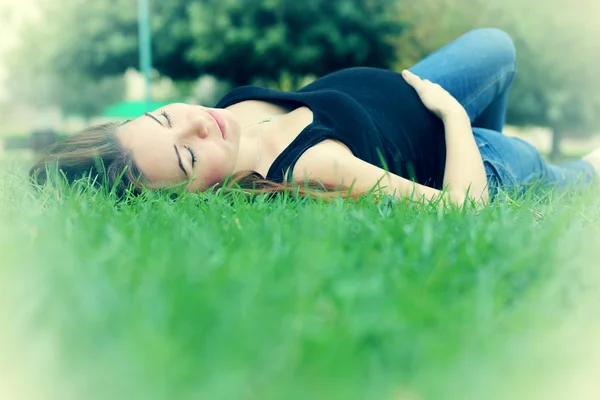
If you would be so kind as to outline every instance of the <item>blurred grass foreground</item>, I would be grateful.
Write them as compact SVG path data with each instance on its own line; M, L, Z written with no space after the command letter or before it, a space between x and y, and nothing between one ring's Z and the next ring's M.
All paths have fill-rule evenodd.
M482 211L439 211L384 201L322 202L289 198L248 200L237 196L187 194L177 199L151 192L124 206L109 196L86 187L59 193L48 188L37 198L18 174L7 168L0 175L0 399L8 399L470 399L597 399L600 391L597 379L600 373L599 312L600 206L598 191L501 202Z

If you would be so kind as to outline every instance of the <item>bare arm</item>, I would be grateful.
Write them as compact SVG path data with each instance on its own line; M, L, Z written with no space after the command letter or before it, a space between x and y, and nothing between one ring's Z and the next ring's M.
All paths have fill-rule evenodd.
M309 149L297 163L293 173L294 180L300 183L306 179L314 179L331 186L344 187L352 187L352 194L359 194L366 193L372 190L393 196L400 199L410 198L414 201L421 201L428 202L437 200L442 196L452 203L463 206L466 196L466 192L454 190L450 187L444 192L409 180L364 161L356 157L348 151L340 151L340 145L328 139Z
M490 200L487 189L487 178L480 152L474 139L469 118L463 107L456 108L446 110L442 115L442 119L445 127L446 149L446 162L444 176L444 185L456 192L468 194L471 198L486 203Z

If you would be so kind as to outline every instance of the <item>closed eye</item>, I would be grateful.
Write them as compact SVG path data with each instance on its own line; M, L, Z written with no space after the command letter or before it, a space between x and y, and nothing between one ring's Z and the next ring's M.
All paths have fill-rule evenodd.
M192 149L188 146L183 146L189 151L191 158L191 164L193 168L196 162L196 158L195 154Z
M161 111L160 115L161 115L165 118L167 122L169 127L171 127L171 119L169 115L166 111Z

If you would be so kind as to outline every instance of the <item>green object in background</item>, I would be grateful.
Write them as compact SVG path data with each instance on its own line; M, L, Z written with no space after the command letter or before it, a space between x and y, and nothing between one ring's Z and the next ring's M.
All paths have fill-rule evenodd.
M144 114L145 112L155 110L168 104L176 102L184 102L181 100L172 100L168 101L151 101L147 106L145 101L126 101L113 104L108 107L103 111L102 116L109 117L136 118Z
M152 66L151 37L150 16L150 9L149 0L138 0L138 22L139 50L140 70L144 76L145 80L145 93L144 112L152 111L151 104L151 79L150 75Z

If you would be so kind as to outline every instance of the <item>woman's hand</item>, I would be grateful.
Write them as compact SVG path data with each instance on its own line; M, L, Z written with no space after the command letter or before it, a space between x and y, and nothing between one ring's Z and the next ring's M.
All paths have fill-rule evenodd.
M443 118L450 113L460 110L464 111L464 109L460 103L448 92L438 84L432 82L426 79L424 80L407 70L403 70L402 75L405 80L410 86L414 88L424 105L432 112L440 118Z

